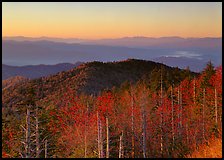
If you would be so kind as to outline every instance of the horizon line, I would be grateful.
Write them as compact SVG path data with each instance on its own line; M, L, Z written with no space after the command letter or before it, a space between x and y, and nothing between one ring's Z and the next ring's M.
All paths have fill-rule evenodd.
M174 36L176 35L172 36L164 36L156 37L144 36L140 35L136 36L137 35L130 36L114 37L116 38L111 37L103 38L87 38L71 37L60 37L54 36L56 37L52 36L53 37L49 36L27 36L18 35L14 36L2 36L2 39L7 38L34 38L38 39L39 38L47 38L64 39L71 39L88 40L97 40L114 39L131 38L153 38L157 39L162 38L179 38L186 39L201 38L201 39L205 38L222 38L222 36L217 36L219 37L215 36L213 37L213 36L197 37L188 37Z

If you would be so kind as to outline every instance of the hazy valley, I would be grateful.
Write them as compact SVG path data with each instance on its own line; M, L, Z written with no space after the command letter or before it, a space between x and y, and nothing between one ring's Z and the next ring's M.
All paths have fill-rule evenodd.
M93 40L78 40L71 41L64 39L49 38L45 37L41 38L28 38L24 37L20 38L16 37L3 38L3 60L5 64L15 66L34 65L45 64L70 63L96 61L109 62L123 60L131 58L150 60L157 60L171 66L178 67L183 69L189 66L192 71L200 72L205 66L210 59L216 67L222 63L222 51L221 38L185 38L187 39L176 37L153 38L141 37L133 37L117 39Z

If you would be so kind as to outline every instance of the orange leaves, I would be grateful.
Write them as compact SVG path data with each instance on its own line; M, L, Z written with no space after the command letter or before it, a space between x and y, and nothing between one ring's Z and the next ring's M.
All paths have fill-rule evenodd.
M96 101L96 105L98 108L99 113L104 116L108 116L113 114L113 104L114 100L112 95L109 91L108 93L106 93L102 95L97 97Z
M49 114L55 118L54 125L54 131L61 134L59 135L60 144L64 146L68 155L72 155L84 148L84 143L88 144L88 147L92 149L97 147L97 111L101 120L102 134L104 141L106 136L106 123L105 119L108 118L109 124L111 147L111 153L117 153L118 146L117 141L121 133L124 133L124 139L125 143L124 147L127 151L127 156L132 154L128 150L132 145L132 136L134 135L135 148L137 156L141 157L142 147L141 141L143 136L143 122L145 127L147 148L151 152L147 154L156 157L160 157L161 137L163 137L164 156L174 156L181 155L183 151L192 149L194 145L202 142L202 125L204 128L206 137L209 137L211 126L214 124L212 119L209 116L210 113L214 115L214 87L217 87L217 97L218 115L221 115L221 103L222 97L221 80L222 68L219 67L209 81L210 85L203 84L206 73L192 79L188 78L181 81L178 85L170 87L167 91L163 86L163 92L157 91L153 92L148 88L146 84L141 84L133 85L125 90L118 92L104 92L100 95L95 97L84 97L75 95L69 92L65 94L62 98L63 103L54 111ZM204 96L203 91L205 87L205 103L203 100ZM202 115L203 111L205 115L202 122ZM204 110L201 109L204 105ZM172 148L174 150L168 150Z

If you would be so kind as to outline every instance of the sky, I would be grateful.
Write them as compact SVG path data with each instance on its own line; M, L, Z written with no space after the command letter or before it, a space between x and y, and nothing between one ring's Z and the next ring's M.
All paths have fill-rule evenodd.
M222 2L173 2L117 2L74 2L2 2L2 33L3 37L8 36L15 36L38 37L45 36L49 37L70 38L95 39L129 37L135 36L156 37L166 37L170 36L189 37L222 37Z

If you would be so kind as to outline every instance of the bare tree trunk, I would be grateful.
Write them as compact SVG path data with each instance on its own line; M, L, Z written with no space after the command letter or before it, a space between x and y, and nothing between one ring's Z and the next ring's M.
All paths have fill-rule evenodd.
M106 122L107 136L107 141L106 154L106 158L109 158L109 125L108 118L106 118Z
M143 109L143 116L142 114L143 122L143 127L142 125L143 129L143 157L146 158L146 122L145 109Z
M40 139L39 132L39 128L38 113L38 105L36 108L36 118L35 116L36 122L36 134L35 132L36 138L36 158L39 158L40 156L40 148L39 137Z
M179 91L179 103L180 117L179 115L180 121L180 129L179 131L180 137L181 142L183 137L182 135L183 133L183 128L182 121L183 115L182 117L183 113L182 102L182 98L181 85L178 87Z
M194 76L194 80L193 83L194 81L193 86L193 101L195 108L196 106L196 81ZM197 140L196 142L197 133L195 129L194 140L195 147L194 147L196 150L197 146ZM198 124L200 123L199 120L197 120Z
M204 120L205 116L204 118L205 108L205 87L203 90L203 103L202 108L203 106L202 111L202 123L203 127L202 128L203 132L202 130L203 134L202 132L203 136L203 140L205 140L205 118Z
M104 158L103 145L103 137L102 128L101 119L100 122L100 140L101 154L101 158Z
M122 143L123 139L123 130L122 133L120 137L119 151L119 158L123 158L123 154L122 156L123 151L122 153L123 147L123 141Z
M87 101L87 106L85 114L85 126L84 135L85 133L84 138L84 158L88 157L87 156L87 137L86 133L87 135L86 131L88 116L88 111L89 105Z
M160 115L161 124L160 125L161 136L160 139L160 151L162 158L163 156L163 108L162 109ZM162 105L163 105L163 88L162 81L163 83L162 76L162 67L161 69L161 107L163 107Z
M30 125L31 127L30 120L30 112L29 108L27 108L26 123L26 141L25 146L26 158L30 158L31 151L30 144L30 133L31 135L30 130Z
M172 150L173 152L174 142L175 144L175 139L174 126L174 110L173 97L173 87L171 84L171 99L172 113L172 118L171 116L172 120Z
M180 135L181 137L180 129L181 131L180 127L181 129L181 113L180 100L180 86L178 86L178 104L179 108L178 111L179 109L178 114L178 122L179 120L178 125L178 137L181 138Z
M179 85L178 88L178 97L179 111L178 118L179 116L179 129L178 130L179 140L182 141L183 135L182 137L183 132L182 119L183 110L182 107L182 96L181 89L181 85Z
M45 141L45 158L47 158L47 138Z
M123 159L125 155L124 154L124 147L125 141L123 133L123 130L122 133L122 157Z
M133 95L133 91L131 88L131 103L132 111L131 115L132 129L132 158L136 157L135 156L135 144L134 129L134 104Z
M87 139L86 134L85 132L84 141L84 158L88 157L87 156Z
M145 108L147 99L146 101L146 92L145 94L146 89L144 86L143 91L141 97L141 106L142 122L142 145L143 157L146 158L146 110Z
M100 125L99 114L97 111L97 119L98 133L98 155L100 159L101 157L101 145L100 147L101 143L100 140L101 142L100 137Z
M103 156L103 149L102 134L102 129L101 122L98 111L97 113L98 125L98 146L99 158L103 158L104 154Z
M163 115L161 112L160 116L161 118L160 131L161 132L160 139L160 151L162 158L163 156Z

